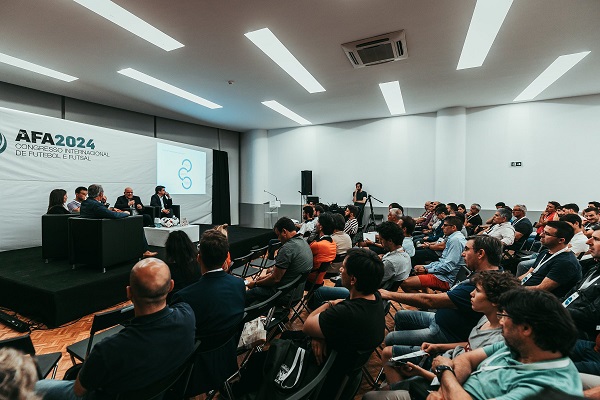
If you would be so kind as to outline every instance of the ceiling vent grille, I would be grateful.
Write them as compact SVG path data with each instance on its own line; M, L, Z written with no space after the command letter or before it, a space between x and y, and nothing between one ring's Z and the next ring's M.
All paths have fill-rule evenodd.
M347 43L341 45L349 60L354 68L361 68L378 64L405 59L408 57L404 30L402 30Z

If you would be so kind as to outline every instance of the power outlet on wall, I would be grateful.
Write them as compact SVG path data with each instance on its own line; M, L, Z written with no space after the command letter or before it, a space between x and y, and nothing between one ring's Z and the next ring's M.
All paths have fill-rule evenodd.
M510 163L510 166L513 167L521 167L523 166L521 161L514 161Z

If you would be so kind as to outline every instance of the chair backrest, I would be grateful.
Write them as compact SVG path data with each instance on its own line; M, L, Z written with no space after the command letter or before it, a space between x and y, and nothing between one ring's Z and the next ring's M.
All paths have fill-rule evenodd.
M281 300L282 301L281 305L289 309L294 303L296 303L302 299L304 292L304 285L309 274L310 274L311 270L308 270L298 276L292 281L276 289L282 293Z
M465 280L471 275L471 271L465 266L461 266L459 271L454 282L453 286Z
M334 400L349 400L354 398L360 385L362 374L362 368L369 360L374 350L360 350L356 352L356 357L352 366L348 366L348 370L341 383L336 396Z
M266 256L267 252L269 248L269 244L265 246L254 250L252 250L251 256L251 260L254 260L258 258Z
M18 350L26 354L35 355L35 350L29 332L25 335L11 338L0 341L0 348L10 348Z
M311 398L316 398L320 389L326 378L328 373L332 367L337 357L337 353L336 350L331 350L325 363L318 374L309 382L305 386L295 393L288 398L288 400L301 400Z
M241 276L245 276L246 273L248 269L249 263L251 261L252 257L252 253L250 253L243 256L233 259L228 271L231 274L233 270L243 266L244 268L243 272L242 272Z
M261 316L268 315L275 306L278 300L282 295L282 291L276 291L271 297L259 303L257 303L245 308L244 313L243 323L251 321Z
M93 345L93 341L94 335L98 332L126 322L134 318L134 308L132 304L124 307L96 314L95 313L90 330L90 336L86 352L86 359L89 354Z
M388 290L392 292L397 292L401 285L404 281L394 281L391 285Z
M270 243L268 246L268 248L267 255L269 259L273 259L274 255L274 253L284 244L280 241L275 241L277 242Z
M163 378L143 388L119 393L116 398L118 400L154 400L162 399L164 394L171 388L174 387L177 393L173 393L169 398L183 398L188 385L192 370L194 361L199 351L200 343L198 340L194 347L192 354L186 359L182 365Z

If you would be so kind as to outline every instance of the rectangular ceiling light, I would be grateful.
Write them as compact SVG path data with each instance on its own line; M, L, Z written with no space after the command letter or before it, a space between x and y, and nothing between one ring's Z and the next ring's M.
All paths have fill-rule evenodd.
M301 125L312 125L312 123L297 114L274 100L266 101L262 102L262 104L270 108L284 116L296 122Z
M72 0L114 23L143 39L167 51L170 51L184 46L183 44L172 38L153 26L109 0Z
M286 72L310 93L324 92L325 90L319 83L300 63L267 27L259 30L244 34L249 39Z
M573 67L580 61L590 53L590 51L560 56L527 87L521 94L516 97L513 101L526 101L531 100L538 96L543 91Z
M513 0L478 0L476 4L458 64L457 70L479 67L482 65L495 39L512 4Z
M36 64L17 58L1 53L0 54L0 62L20 68L47 76L67 82L71 82L78 79L77 77L71 76Z
M211 109L222 108L222 106L169 84L131 68L128 68L117 71L121 74L141 82L162 90L180 97Z
M388 107L391 114L394 115L404 114L406 113L400 86L398 81L391 81L393 82L382 83L378 84L383 95Z

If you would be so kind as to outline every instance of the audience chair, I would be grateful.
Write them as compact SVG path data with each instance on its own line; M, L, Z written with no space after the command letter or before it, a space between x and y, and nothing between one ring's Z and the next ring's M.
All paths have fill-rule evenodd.
M256 260L251 261L250 265L254 267L258 267L262 269L266 269L271 268L275 265L275 254L283 244L279 241L274 241L268 245L266 256L261 260L256 259Z
M314 399L318 398L319 393L322 386L325 380L337 357L337 350L330 350L327 360L317 375L301 389L288 397L288 400L301 400Z
M74 266L78 264L94 265L101 268L104 273L107 267L135 259L139 259L144 251L144 245L143 216L131 216L126 218L114 219L69 218L69 262Z
M266 245L257 249L251 250L252 254L251 259L249 265L251 267L262 269L265 262L267 253L270 245Z
M150 384L144 388L127 391L120 393L116 396L116 400L141 400L178 399L183 399L191 376L194 360L199 350L200 342L198 341L195 345L192 353L181 366L176 369L163 378Z
M37 366L39 379L44 379L52 372L51 379L55 378L59 360L62 356L62 352L57 352L45 354L37 355L29 333L25 335L7 339L0 341L0 348L13 348L31 356L32 356Z
M357 357L353 366L349 368L349 372L344 377L339 387L335 400L350 400L354 398L359 389L363 375L371 386L375 385L375 383L371 377L365 365L366 365L370 358L373 351L357 351Z
M465 265L461 266L459 271L456 277L454 283L450 286L452 287L465 280L470 276L472 272L465 266L463 266Z
M67 352L70 354L73 365L75 365L77 360L83 362L87 357L95 344L105 338L114 335L124 328L121 324L133 319L134 315L133 305L124 307L96 314L94 314L92 325L90 329L90 337L88 338L67 346Z
M310 312L307 306L308 303L314 294L317 289L323 286L323 284L319 284L308 282L305 285L309 286L307 292L300 301L296 307L292 308L293 315L289 322L291 323L299 318L304 324L304 321L300 314L305 309L309 314ZM317 279L318 281L318 275L326 273L331 266L331 262L322 262L318 270Z
M247 254L247 255L233 259L231 267L229 269L229 273L232 275L237 276L243 279L250 278L255 278L261 271L261 269L257 267L251 267L250 262L252 258L252 253Z
M282 294L280 298L272 318L267 324L265 329L267 330L267 343L278 333L284 332L286 329L285 325L289 320L289 314L293 309L301 300L304 294L304 288L306 280L311 270L301 273L297 278L285 285L278 288L278 289Z

